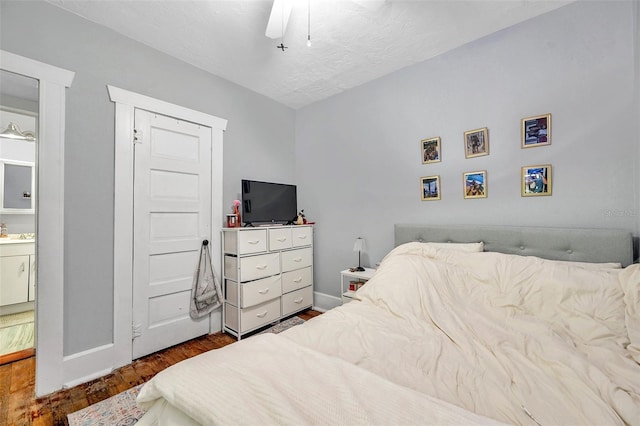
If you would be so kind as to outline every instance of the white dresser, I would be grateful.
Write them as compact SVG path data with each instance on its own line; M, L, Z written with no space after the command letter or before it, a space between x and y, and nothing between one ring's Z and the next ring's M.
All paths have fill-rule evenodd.
M222 229L223 285L225 300L223 312L223 330L240 339L242 335L291 315L312 306L313 296L313 228L310 224L298 226L281 226L250 228L226 228Z

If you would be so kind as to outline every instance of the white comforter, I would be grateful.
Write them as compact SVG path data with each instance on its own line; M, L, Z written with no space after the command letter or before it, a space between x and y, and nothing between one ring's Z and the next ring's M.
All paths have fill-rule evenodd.
M137 400L142 407L151 409L138 424L142 426L152 424L185 426L193 424L212 425L222 424L241 425L364 425L421 424L425 422L442 425L479 424L499 424L494 421L474 414L447 403L393 383L346 362L311 350L273 334L256 336L184 361L161 372L142 388Z
M284 336L315 350L337 356L394 382L498 420L518 424L640 424L639 306L640 294L640 264L619 270L492 253L465 254L412 243L397 248L387 256L374 276L356 295L361 300L330 311L300 326L284 332Z
M231 424L466 424L499 421L516 424L564 425L640 424L640 264L622 270L492 253L464 253L413 243L398 247L386 257L373 278L356 293L360 300L341 306L278 335L256 336L183 362L160 373L142 389L138 400L144 407L154 406L141 424L171 424L170 412L182 417L172 423Z

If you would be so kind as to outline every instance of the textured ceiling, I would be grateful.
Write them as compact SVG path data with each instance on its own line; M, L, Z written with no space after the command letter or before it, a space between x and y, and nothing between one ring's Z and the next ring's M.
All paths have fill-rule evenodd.
M575 0L437 0L411 1L389 0L295 0L283 42L288 48L284 53L275 47L282 40L265 38L265 31L272 4L271 0L240 0L234 1L204 0L47 0L58 6L211 73L236 83L296 109L367 82L407 66L430 58L476 39L570 3ZM312 46L306 47L309 3Z

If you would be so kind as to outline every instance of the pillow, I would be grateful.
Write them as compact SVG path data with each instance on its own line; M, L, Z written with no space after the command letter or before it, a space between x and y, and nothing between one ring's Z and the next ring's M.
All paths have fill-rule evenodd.
M557 264L569 266L573 266L591 270L603 270L618 269L622 269L622 264L614 262L606 263L599 263L581 262L571 261L549 260Z
M441 248L463 252L469 253L476 252L484 252L484 242L472 243L444 243L432 242L422 243L432 247Z

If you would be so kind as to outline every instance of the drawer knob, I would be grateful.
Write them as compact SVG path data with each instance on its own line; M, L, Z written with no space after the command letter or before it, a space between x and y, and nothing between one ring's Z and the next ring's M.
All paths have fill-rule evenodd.
M300 298L296 299L294 299L294 303L299 304L304 300L301 296Z
M302 281L302 277L297 277L299 278L293 279L293 282L298 283L300 283Z
M278 240L276 241L283 242L287 240L287 238L285 237L281 237L276 239Z
M307 238L306 235L301 235L297 237L300 239L306 239Z
M302 257L299 257L292 260L295 262L300 262L302 261Z
M256 265L256 269L263 270L267 268L267 265L265 264L263 265Z
M262 312L264 313L256 314L256 316L260 318L264 318L267 315L268 311L266 311Z
M251 240L247 242L249 243L247 244L255 245L259 243L261 241L259 240Z
M269 292L269 288L266 288L262 290L258 290L258 293L263 294L263 295L268 293Z

